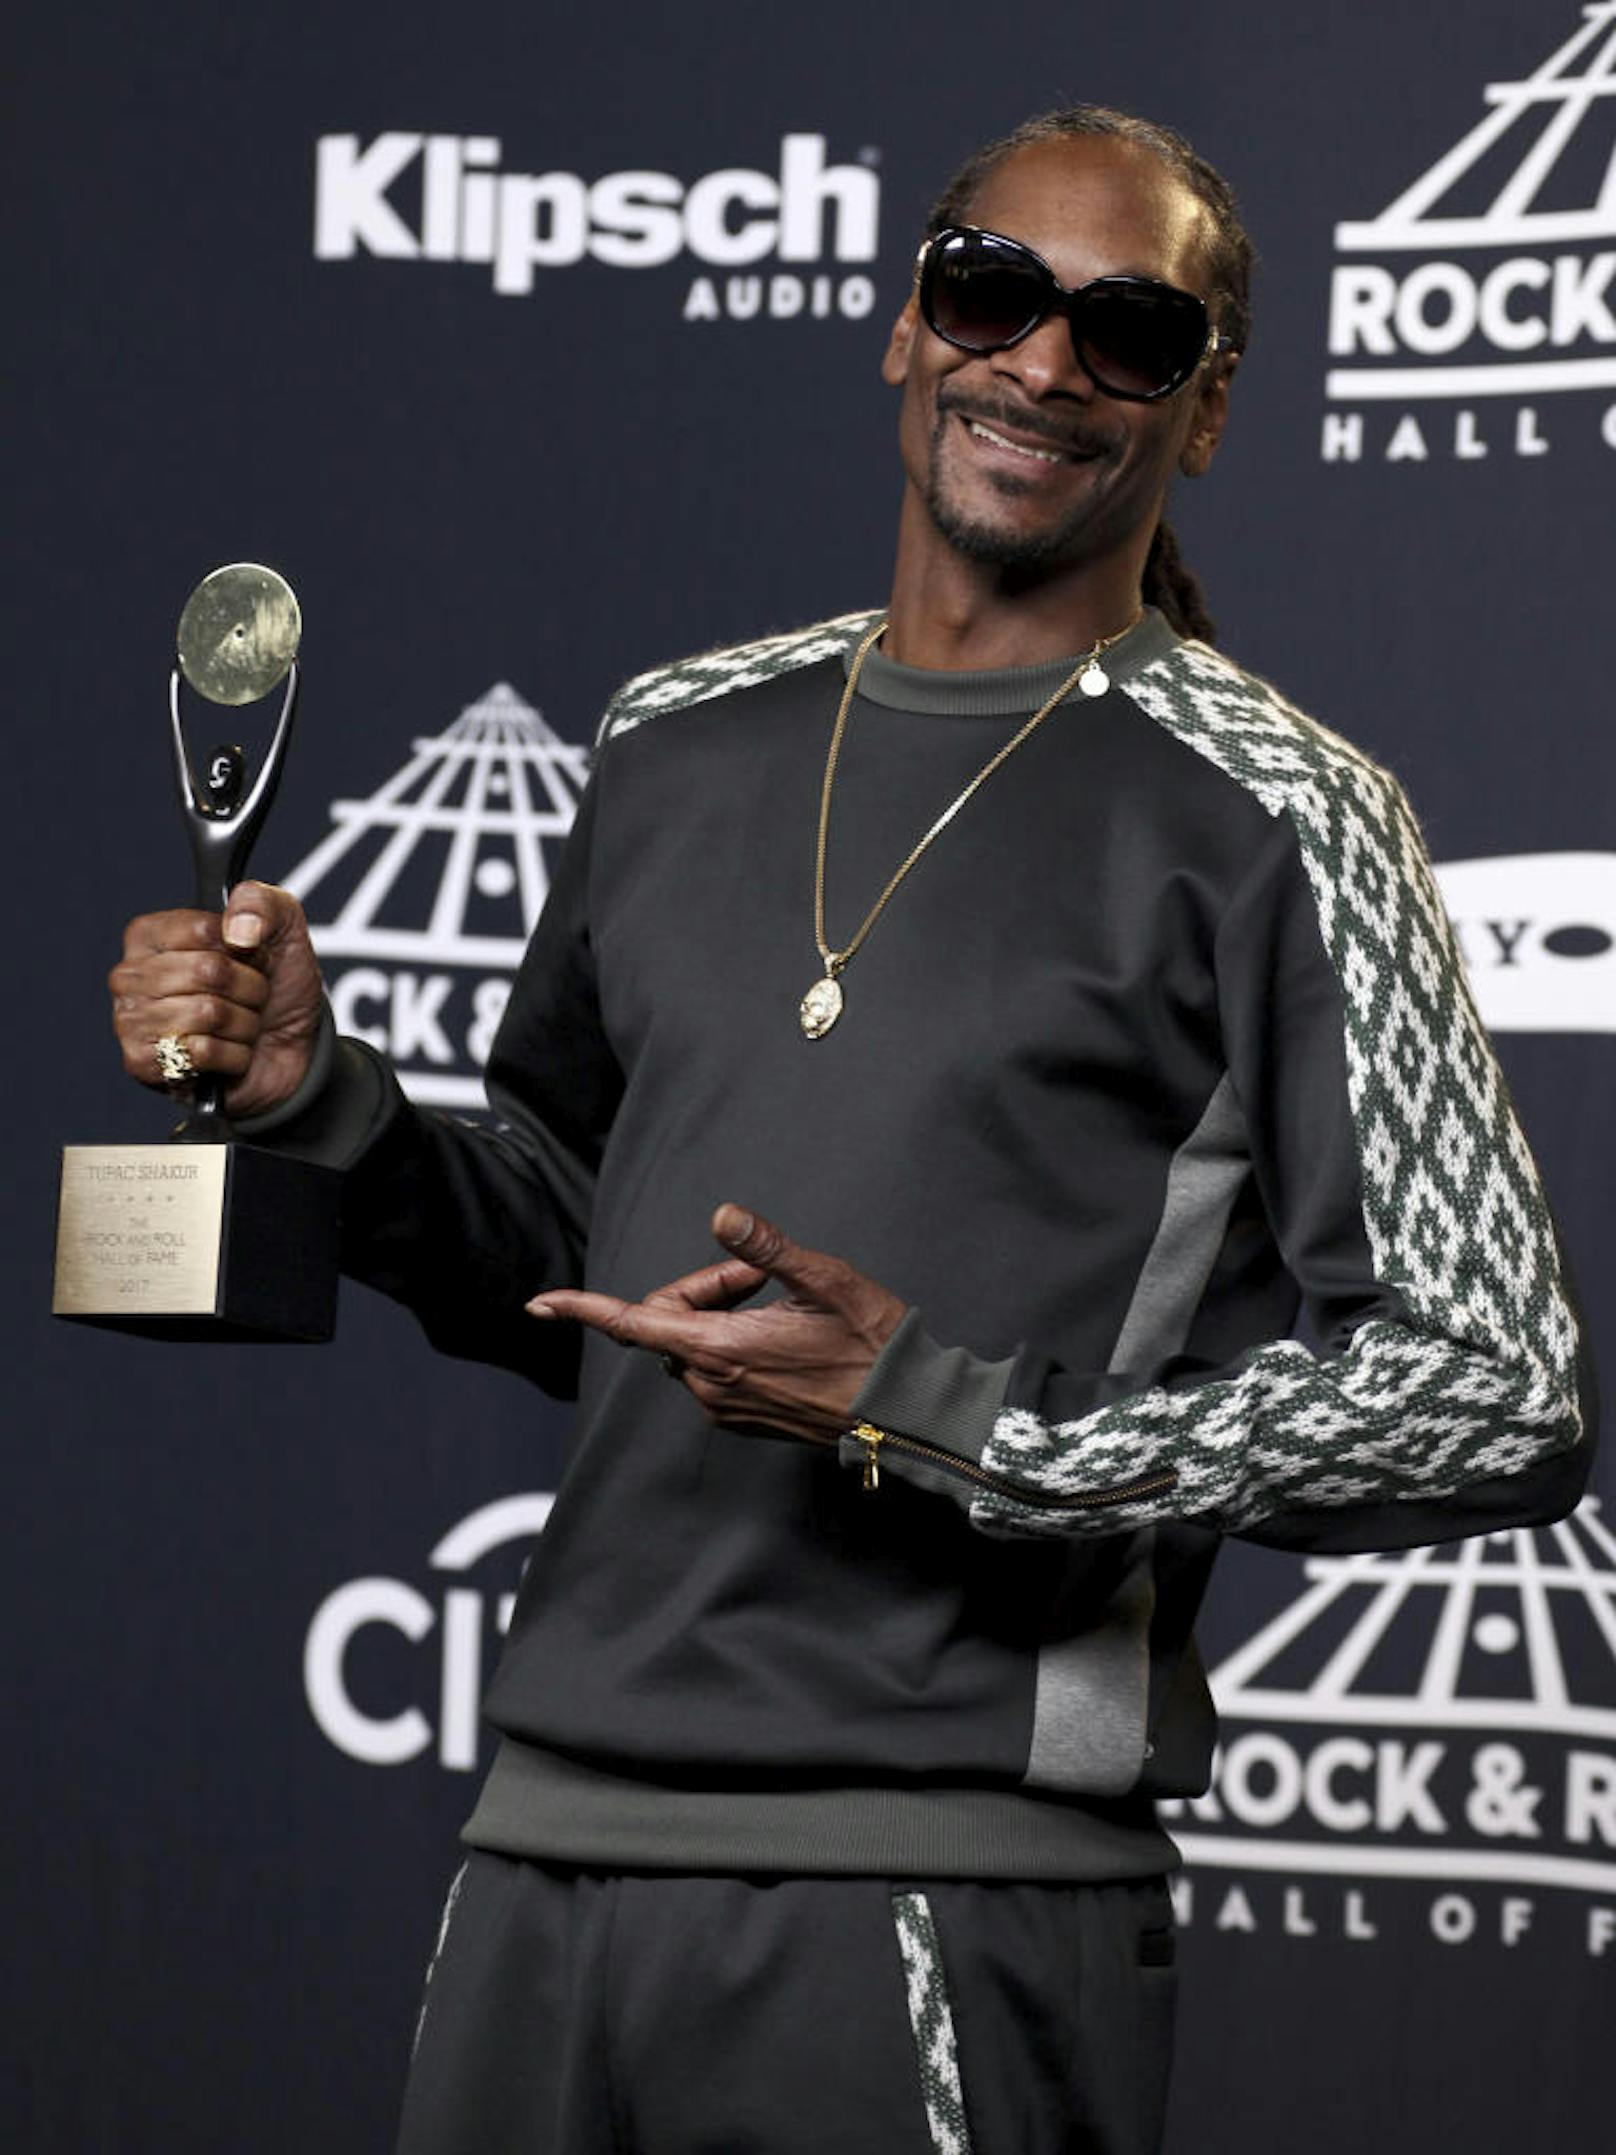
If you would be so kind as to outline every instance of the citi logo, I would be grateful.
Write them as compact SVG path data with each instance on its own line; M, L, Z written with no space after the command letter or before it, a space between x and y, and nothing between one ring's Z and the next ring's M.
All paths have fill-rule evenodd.
M496 294L515 297L531 295L541 273L593 261L618 269L651 269L685 256L721 270L741 270L770 261L783 266L772 277L697 278L683 308L688 319L723 313L867 315L876 297L868 276L806 275L813 265L871 263L877 254L880 188L873 150L857 163L828 164L826 137L816 133L787 133L774 171L739 166L716 169L688 184L668 172L631 168L594 179L558 169L535 174L499 170L503 151L499 138L387 131L364 143L354 133L321 136L316 149L314 253L321 260L349 260L361 253L397 260L486 265Z
M335 1747L357 1762L377 1766L401 1766L435 1749L439 1764L452 1771L470 1771L477 1765L480 1703L486 1666L510 1622L515 1594L467 1583L467 1575L503 1551L507 1578L520 1568L554 1501L547 1492L501 1498L476 1510L443 1535L429 1554L433 1593L406 1579L368 1575L341 1584L323 1599L306 1632L303 1657L304 1695L317 1726Z
M1487 115L1374 218L1337 224L1329 316L1327 397L1337 408L1324 416L1323 460L1356 463L1373 447L1387 461L1426 461L1434 454L1476 462L1494 453L1541 457L1554 446L1538 400L1550 395L1616 389L1616 169L1608 157L1609 99L1616 94L1616 0L1583 7L1581 26L1528 77L1486 86ZM1615 404L1600 417L1596 437L1616 449ZM1394 409L1415 402L1447 405L1447 415ZM1598 181L1590 196L1585 181L1597 149Z

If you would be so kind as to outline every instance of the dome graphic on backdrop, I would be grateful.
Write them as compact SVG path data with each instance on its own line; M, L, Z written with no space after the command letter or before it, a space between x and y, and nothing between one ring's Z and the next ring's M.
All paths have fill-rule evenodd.
M1486 86L1487 115L1374 219L1337 225L1337 246L1369 249L1550 244L1606 236L1616 230L1616 109L1608 102L1616 92L1616 0L1584 7L1582 26L1525 79ZM1587 191L1575 184L1597 151L1594 198L1573 206L1566 198ZM1509 153L1493 187L1486 186L1486 176L1495 150ZM1478 206L1467 197L1479 180L1488 199Z
M588 768L588 750L561 739L510 685L500 682L439 734L413 739L409 759L370 796L331 803L332 830L281 879L304 903L342 1029L358 1031L391 1054L407 1093L431 1105L482 1108L480 1070L500 1007L546 898L561 842L573 824Z
M1211 1672L1220 1713L1247 1721L1322 1720L1344 1725L1490 1728L1616 1738L1616 1538L1601 1518L1598 1498L1586 1498L1573 1516L1548 1528L1511 1530L1414 1551L1309 1559L1304 1566L1308 1589ZM1570 1670L1592 1664L1599 1680L1580 1698ZM1408 1635L1400 1656L1390 1635L1401 1626ZM1396 1658L1399 1681L1376 1674ZM1589 1656L1588 1646L1603 1641L1603 1656Z
M545 843L557 844L571 827L587 770L587 751L564 741L506 684L500 683L439 735L413 740L411 759L370 798L332 802L333 831L282 879L306 905L321 954L515 967L550 888Z
M1544 1528L1500 1531L1443 1546L1305 1560L1302 1591L1209 1672L1227 1757L1244 1740L1274 1760L1334 1757L1347 1780L1371 1774L1371 1753L1425 1754L1433 1805L1448 1814L1399 1846L1335 1826L1323 1837L1288 1839L1240 1831L1215 1794L1182 1806L1181 1849L1190 1864L1355 1875L1504 1879L1611 1890L1616 1884L1616 1542L1597 1496L1588 1496L1571 1517ZM1529 1793L1532 1773L1567 1775L1568 1801L1546 1798L1520 1809L1517 1836L1466 1833L1466 1804L1503 1758ZM1554 1821L1578 1819L1562 1841Z
M1334 236L1349 297L1331 339L1333 352L1432 357L1479 336L1491 355L1480 365L1356 365L1329 373L1326 393L1339 399L1526 394L1616 386L1616 322L1609 305L1612 263L1604 253L1569 252L1616 238L1616 0L1583 7L1580 26L1527 77L1485 86L1485 116L1373 218L1338 222ZM1376 256L1399 266L1395 273L1367 268L1353 276L1351 258ZM1429 258L1411 272L1409 255Z

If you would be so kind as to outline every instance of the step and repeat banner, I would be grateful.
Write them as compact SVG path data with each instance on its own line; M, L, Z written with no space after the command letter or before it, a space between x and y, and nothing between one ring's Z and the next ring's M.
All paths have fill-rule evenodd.
M436 1358L401 1312L346 1287L338 1343L318 1350L167 1346L54 1324L46 1315L58 1146L160 1135L163 1107L120 1078L102 988L124 917L190 892L164 728L174 621L193 583L220 561L267 560L296 584L306 619L300 736L257 863L306 899L342 1027L388 1051L419 1101L475 1113L481 1065L577 803L597 713L618 681L655 661L881 600L899 492L892 401L876 370L928 201L963 153L1031 112L1080 97L1178 125L1235 181L1262 258L1256 329L1218 468L1174 512L1231 652L1396 769L1420 808L1479 996L1544 1167L1604 1363L1616 1367L1612 1088L1616 1069L1616 747L1603 628L1616 543L1616 4L1276 11L1256 0L1111 9L1016 0L959 27L829 0L798 18L743 6L574 12L485 0L407 20L373 0L335 10L118 9L103 1L33 18L14 66L9 158L10 780L0 797L10 896L7 1633L10 1642L0 2137L39 2152L385 2148L424 1965L486 1746L477 1701L567 1449L566 1414L508 1375ZM1171 2147L1179 2155L1270 2149L1586 2149L1604 2132L1596 2072L1616 2006L1616 1520L1609 1469L1563 1526L1404 1554L1313 1561L1231 1546L1203 1630L1226 1723L1213 1792L1181 1810L1184 1998Z

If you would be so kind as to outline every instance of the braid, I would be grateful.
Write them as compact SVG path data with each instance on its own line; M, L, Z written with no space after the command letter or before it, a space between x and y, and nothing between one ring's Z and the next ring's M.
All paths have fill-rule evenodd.
M1142 583L1143 602L1158 608L1178 635L1216 644L1216 624L1209 611L1201 582L1182 560L1176 535L1165 519L1157 526L1146 562Z
M991 172L1005 159L1031 146L1078 137L1105 136L1125 141L1152 152L1189 190L1208 213L1212 235L1208 266L1212 288L1209 312L1237 354L1247 349L1252 325L1251 288L1255 252L1242 224L1233 190L1212 165L1197 154L1187 140L1170 128L1101 106L1080 104L1033 117L1004 137L977 150L959 168L932 209L926 229L929 236L950 225L968 222L971 205ZM1175 537L1164 520L1155 533L1142 582L1145 602L1158 605L1177 632L1214 641L1214 625L1199 581L1182 561Z

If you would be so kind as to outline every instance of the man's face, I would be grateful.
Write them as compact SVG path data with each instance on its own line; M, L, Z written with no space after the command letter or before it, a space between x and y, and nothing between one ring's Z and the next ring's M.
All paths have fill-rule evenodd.
M1066 317L1051 315L1015 347L985 356L962 352L931 333L911 299L896 323L883 365L883 377L903 390L899 440L908 479L938 534L953 548L975 560L1021 570L1073 565L1112 555L1155 529L1173 470L1204 471L1221 433L1227 402L1227 363L1205 365L1174 395L1154 405L1122 401L1097 389L1078 362ZM1009 156L990 174L966 213L969 222L1023 241L1039 252L1069 289L1106 274L1149 276L1212 299L1207 270L1208 212L1152 153L1113 138L1079 137L1039 144Z

